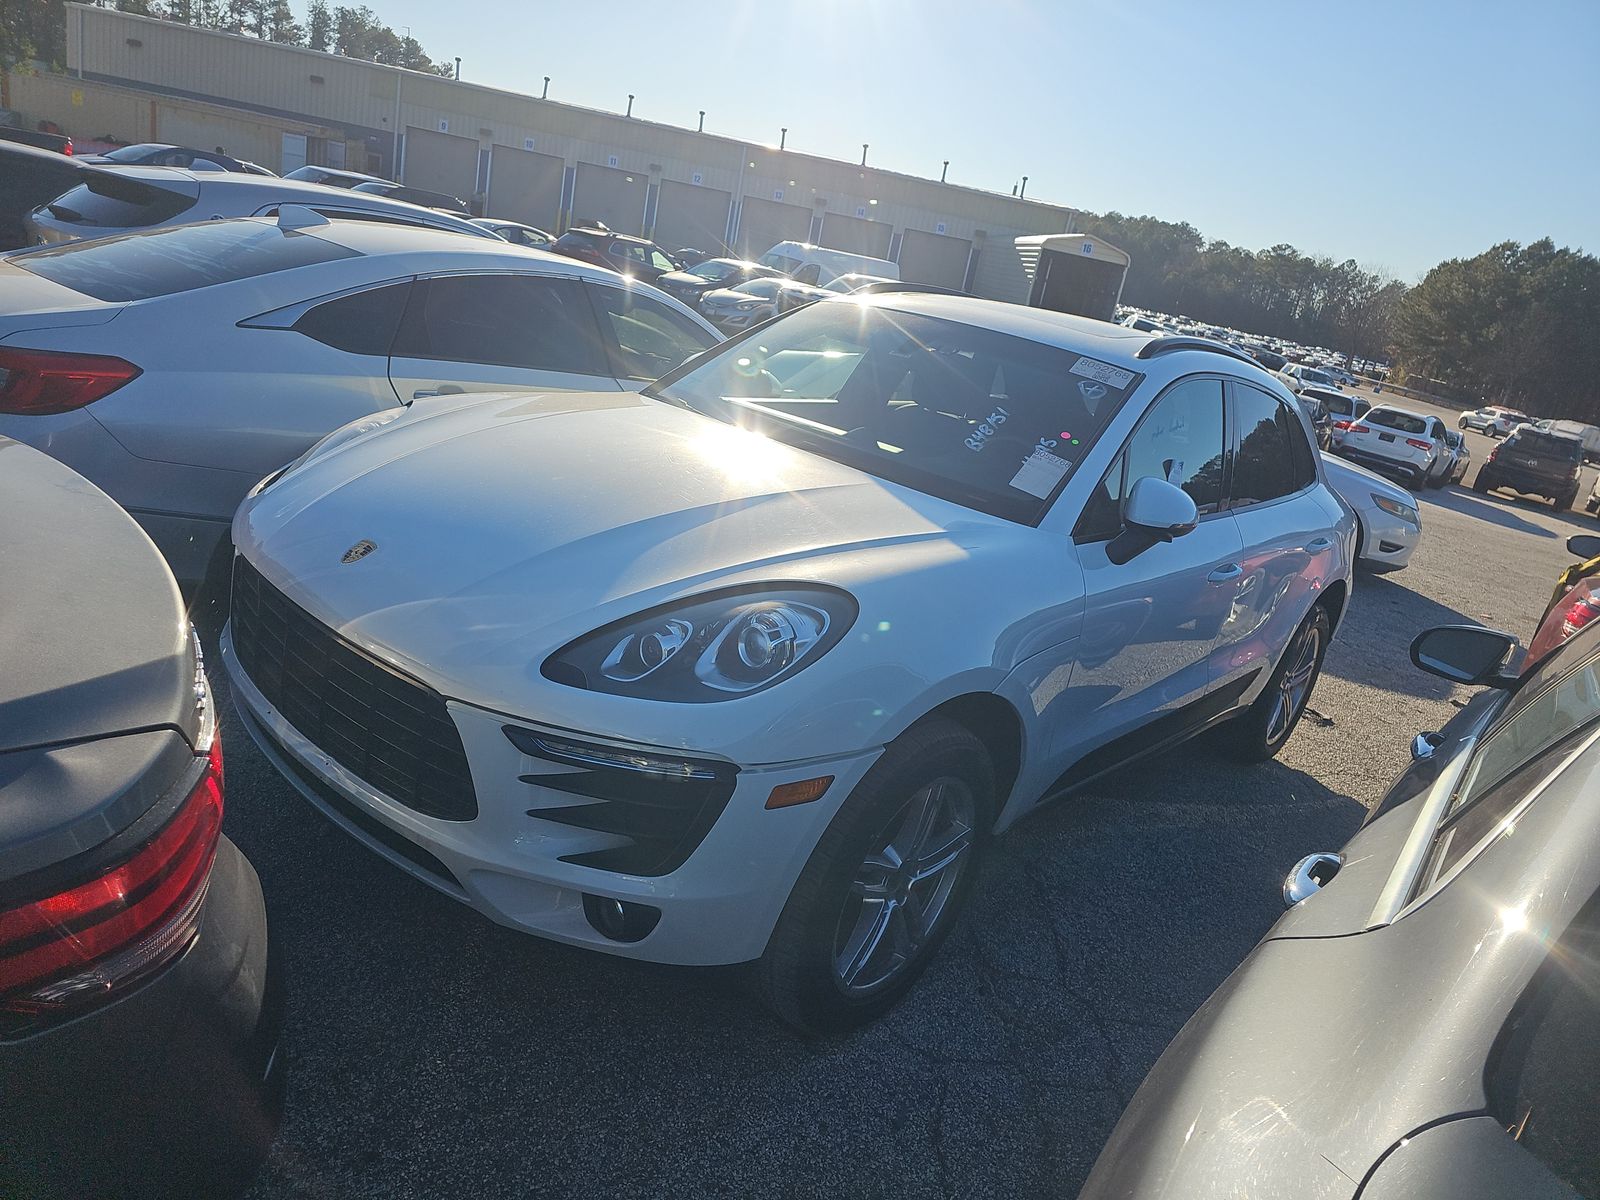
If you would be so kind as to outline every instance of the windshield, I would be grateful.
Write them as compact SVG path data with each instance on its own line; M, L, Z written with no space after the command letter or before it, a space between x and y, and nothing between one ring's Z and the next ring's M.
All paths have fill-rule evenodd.
M1369 423L1407 434L1424 434L1427 430L1427 423L1423 418L1394 410L1380 409L1372 409L1364 419Z
M1137 387L1141 374L1068 351L959 322L842 302L812 305L709 357L654 389L658 395L730 424L746 427L914 489L1021 523L1035 524L1121 403Z
M122 162L137 162L157 150L165 148L154 144L135 144L108 151L103 155L107 159Z
M258 219L179 225L103 239L70 242L29 253L13 260L18 267L99 300L123 303L159 297L314 264L358 256L358 252L320 238L286 234L275 224Z
M739 264L726 260L709 260L694 267L685 273L712 281L718 281L739 273Z

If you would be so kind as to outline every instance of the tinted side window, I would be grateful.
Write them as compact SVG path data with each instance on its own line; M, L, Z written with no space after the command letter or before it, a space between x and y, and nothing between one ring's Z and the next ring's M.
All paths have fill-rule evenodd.
M595 375L607 374L591 314L577 280L511 275L468 275L424 280L414 285L393 351L395 355Z
M679 366L687 359L717 343L719 339L676 311L631 289L591 284L590 290L600 315L603 330L614 342L615 374L622 378L654 380Z
M1273 396L1249 386L1237 385L1234 392L1238 445L1232 477L1231 502L1241 505L1264 502L1298 491L1314 478L1315 470L1300 420Z
M330 300L309 310L301 316L294 326L295 331L337 349L360 354L388 356L412 286L408 280L402 283L378 287Z
M1074 532L1079 541L1099 540L1116 535L1122 528L1121 509L1128 493L1140 478L1153 476L1178 485L1192 497L1201 516L1221 509L1224 450L1222 382L1213 378L1182 381L1168 390L1147 413L1124 449L1092 495Z

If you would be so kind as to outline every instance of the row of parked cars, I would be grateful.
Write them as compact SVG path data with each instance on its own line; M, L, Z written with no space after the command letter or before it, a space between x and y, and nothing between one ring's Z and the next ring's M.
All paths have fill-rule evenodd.
M205 668L169 570L227 610L216 659L249 734L281 775L336 827L414 878L512 928L611 954L682 965L744 964L758 995L796 1029L828 1034L871 1020L909 991L955 923L995 833L1131 760L1200 735L1245 763L1271 758L1294 732L1346 611L1357 557L1390 555L1374 519L1421 528L1407 492L1318 453L1315 425L1279 379L1225 346L963 297L894 291L802 306L727 339L692 308L633 276L509 242L487 230L327 211L283 194L267 213L38 246L0 260L0 487L8 513L3 606L8 668L0 788L0 1067L9 1079L116 1080L94 1111L67 1121L31 1088L0 1093L0 1123L24 1144L0 1171L61 1194L99 1194L146 1172L194 1195L225 1195L257 1162L277 1114L281 977L253 873L220 833L224 775ZM1421 664L1511 692L1498 659L1460 638L1419 651ZM1383 833L1431 843L1440 813L1410 787ZM1170 1129L1133 1114L1116 1160L1178 1153ZM1468 758L1511 713L1486 702L1474 731L1429 760ZM1319 920L1363 885L1341 882L1304 908ZM1287 1140L1279 1179L1323 1168ZM1352 1170L1387 1125L1333 1160ZM1221 1145L1234 1120L1219 1109L1203 1140Z

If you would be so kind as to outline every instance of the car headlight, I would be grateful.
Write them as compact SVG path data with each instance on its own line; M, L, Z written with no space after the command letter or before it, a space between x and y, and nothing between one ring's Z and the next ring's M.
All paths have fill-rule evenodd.
M1391 497L1374 493L1372 497L1373 502L1382 510L1419 528L1420 528L1420 517L1417 509Z
M759 300L743 300L735 302L735 309L748 310L760 307L763 302Z
M731 589L673 603L612 624L569 643L546 660L541 669L546 678L568 686L651 700L695 703L728 700L769 688L810 665L841 639L858 614L857 604L847 593L819 585L779 584Z

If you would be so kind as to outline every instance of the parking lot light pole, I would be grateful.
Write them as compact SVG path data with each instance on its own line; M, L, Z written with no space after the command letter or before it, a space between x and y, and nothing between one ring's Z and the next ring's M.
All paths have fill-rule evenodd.
M541 95L541 99L548 99L548 88L552 78L547 76L543 78L543 89Z
M870 145L863 143L863 152L861 161L861 165L864 166L867 164L867 153Z
M784 150L786 145L787 127L782 127L780 130L780 151Z
M950 160L944 160L941 172L941 177L940 182L942 183L946 182L946 177Z
M704 124L705 110L699 110L699 122L697 132L703 133L704 129Z

